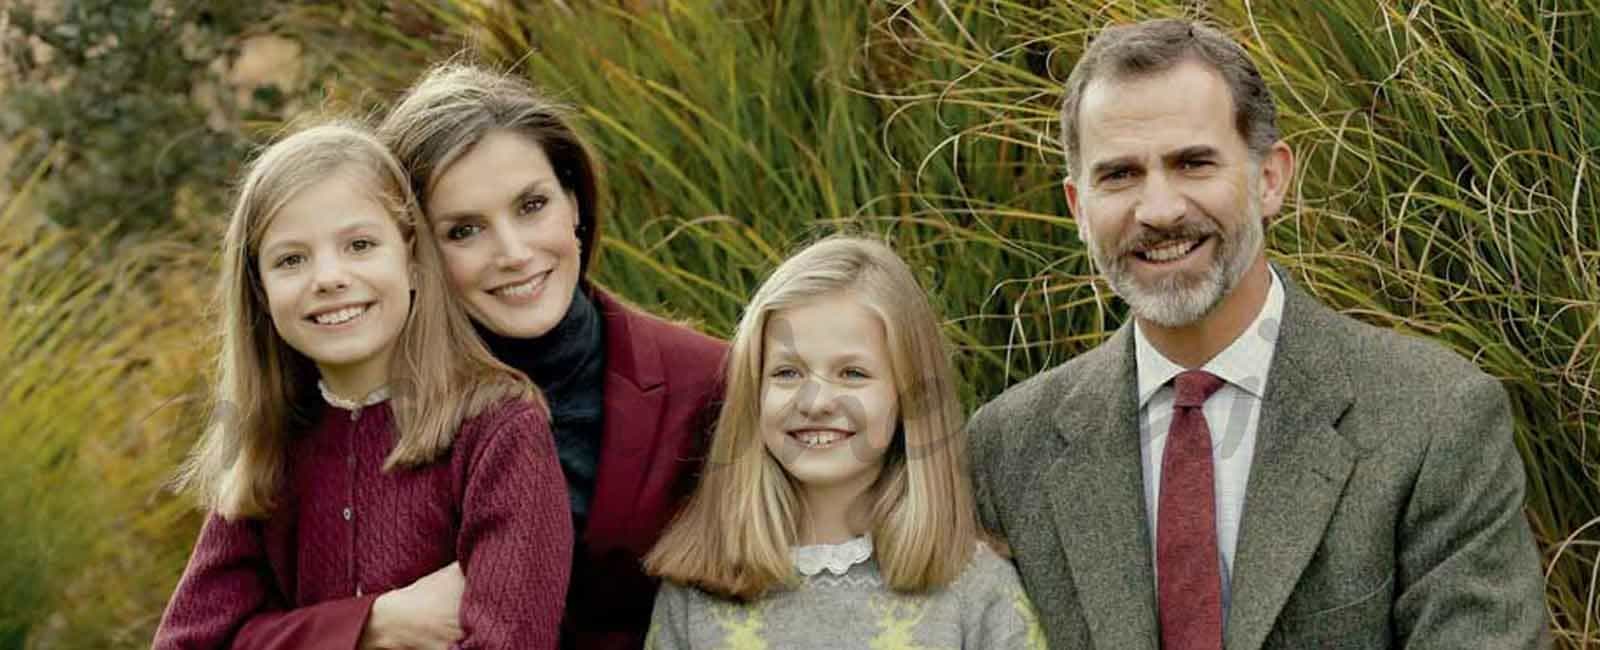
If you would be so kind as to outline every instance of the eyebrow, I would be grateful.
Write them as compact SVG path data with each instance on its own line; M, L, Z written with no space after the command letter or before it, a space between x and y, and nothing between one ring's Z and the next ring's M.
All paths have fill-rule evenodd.
M554 185L557 190L561 189L559 180L553 176L547 176L534 179L515 195L518 200L541 189L546 190L550 189L549 186Z
M1214 158L1218 156L1218 150L1214 147L1210 145L1192 145L1180 149L1163 156L1163 161L1169 164L1174 162L1204 158Z
M868 355L862 353L850 352L833 357L829 360L839 364L850 365L860 365L865 364L868 360Z
M345 237L364 230L375 229L381 229L382 224L374 219L364 219L344 227L335 233L335 237ZM285 238L278 240L265 242L258 254L265 257L281 248L306 245L300 238Z
M822 360L831 365L864 365L868 360L869 355L854 351L828 356ZM801 355L794 353L789 346L784 346L767 356L763 363L769 363L777 361L802 362Z
M277 240L279 241L264 242L260 247L257 254L260 258L264 259L273 256L280 249L301 245L298 241L292 240Z
M1161 156L1163 161L1167 165L1181 161L1217 157L1218 151L1216 147L1202 144L1187 146ZM1123 156L1095 162L1090 169L1090 178L1097 178L1105 174L1138 167L1137 159L1132 156Z
M513 203L520 201L537 190L546 189L553 184L559 189L561 187L558 179L553 174L533 179L514 194L512 199ZM441 224L481 217L481 213L475 210L457 210L431 219L436 223Z
M372 219L364 219L340 229L336 234L339 236L347 236L356 232L368 229L382 229L382 224Z

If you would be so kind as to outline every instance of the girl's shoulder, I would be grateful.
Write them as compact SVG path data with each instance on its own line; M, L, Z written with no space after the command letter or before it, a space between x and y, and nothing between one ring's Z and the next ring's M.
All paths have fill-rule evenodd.
M981 599L999 596L1007 597L1022 590L1020 576L1012 561L1000 555L987 543L979 541L972 559L954 585L955 590L968 596Z
M490 398L480 411L467 419L468 422L476 420L484 424L492 425L496 423L512 422L530 425L542 425L546 419L544 411L534 399L520 396L510 395Z
M477 480L504 481L506 476L521 476L539 483L542 489L554 487L561 479L554 439L544 410L536 403L523 398L503 398L485 405L478 413L463 419L450 446L447 460L459 494L469 484Z
M544 409L535 401L520 397L501 397L488 402L479 411L464 418L456 434L454 446L460 451L465 451L494 442L502 438L525 439L542 439L550 437L549 421Z
M710 609L722 609L748 607L758 604L762 601L742 602L708 592L696 586L677 582L669 579L662 579L660 583L654 607L657 612L675 618L689 618Z
M1011 561L996 552L985 543L979 542L972 561L947 593L953 595L958 609L964 647L975 647L1011 650L1045 650L1046 641L1035 610Z

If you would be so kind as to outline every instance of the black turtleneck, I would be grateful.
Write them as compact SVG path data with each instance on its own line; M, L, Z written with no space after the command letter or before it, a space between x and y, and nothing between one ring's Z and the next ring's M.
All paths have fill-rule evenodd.
M546 334L532 339L503 337L477 324L477 330L492 352L498 359L526 373L543 394L551 411L551 424L561 467L566 479L575 529L581 536L593 495L601 446L605 352L603 319L581 285L575 291L570 307L561 321Z

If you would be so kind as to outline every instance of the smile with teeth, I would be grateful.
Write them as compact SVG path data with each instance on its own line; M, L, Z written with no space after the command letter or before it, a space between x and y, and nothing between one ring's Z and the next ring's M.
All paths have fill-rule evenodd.
M1184 257L1204 243L1206 238L1202 237L1197 239L1171 240L1147 249L1135 251L1135 255L1142 260L1149 262L1161 263L1170 262Z
M806 447L812 448L826 447L845 439L849 438L854 434L838 430L824 430L808 429L788 432L790 436Z
M346 323L364 314L370 308L371 303L354 305L331 311L312 315L308 318L319 325L338 325Z
M491 294L501 297L512 298L531 296L535 290L549 274L549 270L535 275L524 282L503 286L490 290Z

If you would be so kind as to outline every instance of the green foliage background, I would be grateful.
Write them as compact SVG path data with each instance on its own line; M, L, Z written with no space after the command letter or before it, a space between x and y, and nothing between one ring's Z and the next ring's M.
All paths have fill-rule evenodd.
M248 141L224 124L240 116L271 115L283 102L270 88L241 102L219 83L226 74L225 62L240 34L264 20L272 3L224 3L187 0L20 0L0 9L1 59L12 82L0 97L0 132L34 136L18 143L10 176L17 183L41 163L49 163L49 180L36 188L36 206L58 224L96 228L112 223L125 236L163 228L179 210L218 212L225 209L226 194L216 190L228 186L247 152Z
M1061 197L1056 115L1061 83L1092 33L1105 24L1165 15L1206 15L1249 46L1278 97L1284 134L1301 159L1290 204L1268 233L1272 259L1322 300L1365 321L1442 341L1506 382L1518 417L1516 437L1529 471L1529 515L1544 552L1551 623L1561 647L1600 647L1596 602L1600 469L1600 198L1593 188L1600 145L1600 2L1331 0L1320 3L814 0L584 1L509 4L396 0L295 6L276 17L271 28L302 41L314 65L328 65L322 103L359 111L379 108L428 64L459 52L526 75L575 105L608 167L611 194L598 280L637 302L725 336L760 277L800 243L841 228L882 234L917 268L947 319L970 406L1095 344L1122 321L1123 309L1093 277ZM41 223L52 239L17 235L35 203L14 194L0 223L0 340L6 343L4 399L0 438L10 448L27 441L21 479L0 478L0 525L28 530L0 555L0 615L0 647L138 647L146 642L199 520L159 487L203 414L204 299L217 220L174 220L165 240L205 242L200 248L121 246ZM106 284L72 291L73 277ZM35 277L59 277L66 289L51 289ZM23 183L38 167L12 167Z

